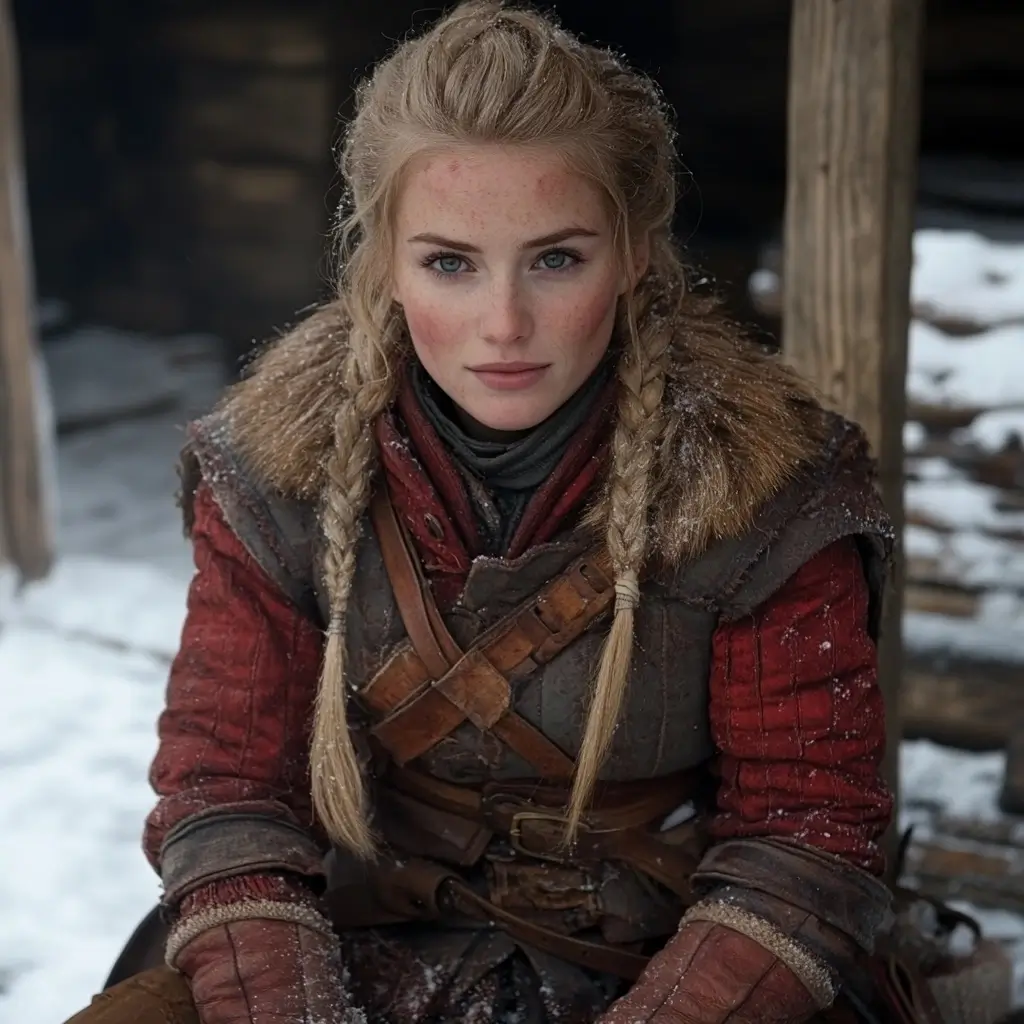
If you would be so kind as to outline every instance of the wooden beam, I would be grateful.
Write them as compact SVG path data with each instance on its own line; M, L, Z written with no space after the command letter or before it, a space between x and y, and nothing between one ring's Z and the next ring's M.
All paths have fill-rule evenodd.
M39 579L47 573L54 555L46 490L45 455L51 442L43 423L33 314L31 309L33 290L21 130L16 37L8 0L0 0L0 564L12 562L24 580Z
M880 486L899 536L902 531L902 428L904 419L911 253L919 126L923 0L794 0L791 29L786 202L783 266L783 351L787 359L820 389L829 404L865 427L879 461ZM886 597L879 654L880 680L886 701L890 738L885 775L898 792L899 691L902 667L900 560Z

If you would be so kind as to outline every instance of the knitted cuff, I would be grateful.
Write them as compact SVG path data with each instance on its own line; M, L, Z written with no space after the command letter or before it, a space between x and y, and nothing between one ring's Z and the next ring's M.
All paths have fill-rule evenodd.
M704 921L722 925L745 936L768 950L794 974L822 1010L831 1007L837 993L837 987L828 966L803 945L787 935L768 920L729 903L708 899L694 904L683 916L682 923Z
M306 927L336 942L331 923L317 910L311 906L293 902L275 902L267 900L246 900L233 904L210 907L182 919L171 929L165 948L165 963L174 969L179 954L191 941L208 930L237 922L255 919L281 921Z
M219 880L204 885L185 896L177 909L176 918L184 918L216 906L223 906L253 900L300 904L316 906L316 898L312 890L299 876L263 873L252 873Z

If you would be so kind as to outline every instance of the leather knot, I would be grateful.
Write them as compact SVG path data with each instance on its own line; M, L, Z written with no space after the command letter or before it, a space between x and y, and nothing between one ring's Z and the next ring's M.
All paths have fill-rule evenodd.
M628 571L616 578L614 586L615 592L615 598L614 613L627 610L633 610L638 607L640 600L640 593L637 573L633 571Z

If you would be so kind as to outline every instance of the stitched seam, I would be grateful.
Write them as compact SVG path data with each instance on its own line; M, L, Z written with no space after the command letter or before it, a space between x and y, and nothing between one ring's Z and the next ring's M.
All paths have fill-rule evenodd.
M232 964L235 973L237 989L245 1003L246 1013L250 1018L252 1015L252 1007L249 997L243 978L239 960L238 949L230 932L227 932L227 940L231 948L232 958Z
M661 1001L653 1010L652 1017L662 1010L666 1005L670 1004L686 977L686 973L690 968L698 953L703 942L699 945L691 950L689 957L684 964L678 965L678 976L674 984Z
M748 991L740 1003L733 1007L726 1018L723 1018L722 1024L728 1024L728 1022L734 1020L751 1002L757 993L757 989L764 981L772 971L774 964L769 964Z

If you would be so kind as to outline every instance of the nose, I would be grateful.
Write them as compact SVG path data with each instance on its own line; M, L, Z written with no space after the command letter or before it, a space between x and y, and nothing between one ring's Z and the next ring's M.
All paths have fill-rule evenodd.
M485 299L486 304L482 314L481 337L487 342L497 345L508 345L528 338L532 332L533 320L527 299L522 290L514 280L506 282L497 282L489 289Z

